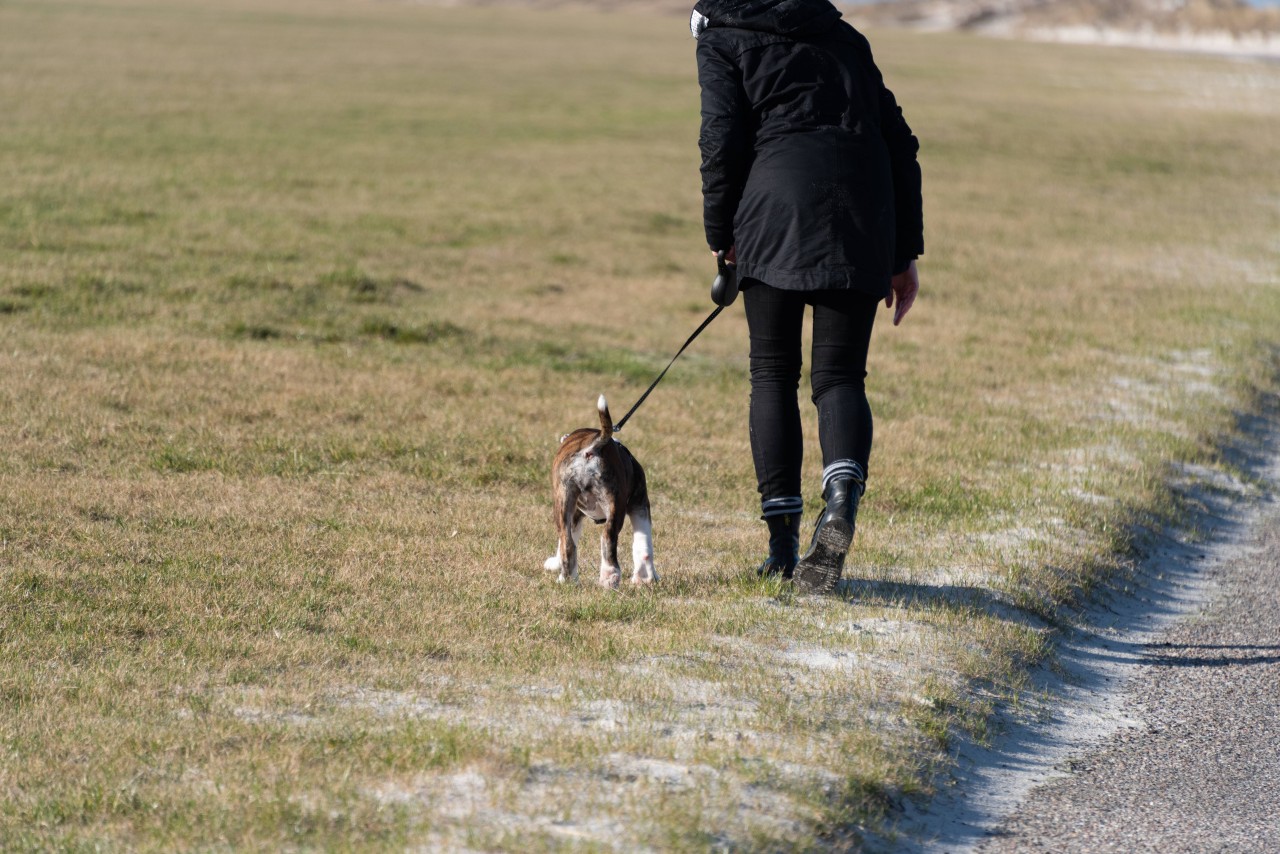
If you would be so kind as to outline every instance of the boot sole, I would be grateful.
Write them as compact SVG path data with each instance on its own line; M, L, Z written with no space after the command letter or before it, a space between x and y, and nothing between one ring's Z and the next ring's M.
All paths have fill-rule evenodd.
M815 542L810 552L801 559L794 570L794 581L798 587L812 593L828 593L834 591L841 577L845 560L852 542L854 531L852 526L844 519L831 519L822 525L817 533Z

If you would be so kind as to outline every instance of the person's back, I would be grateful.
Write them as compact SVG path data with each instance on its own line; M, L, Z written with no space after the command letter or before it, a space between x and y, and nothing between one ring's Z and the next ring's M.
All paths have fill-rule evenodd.
M918 254L918 223L904 222L901 252L895 199L895 158L914 166L915 142L883 82L865 38L845 22L827 0L757 0L750 2L712 0L697 5L711 25L699 35L698 60L704 95L703 133L704 185L709 242L725 248L736 243L741 275L796 289L849 288L884 297L890 275ZM908 220L919 205L908 202L902 211ZM896 182L910 196L910 175Z
M879 132L879 80L866 39L841 20L816 33L783 35L742 29L716 28L707 34L708 49L735 51L743 76L743 87L760 120L760 142L779 141L793 134L842 131L855 136Z

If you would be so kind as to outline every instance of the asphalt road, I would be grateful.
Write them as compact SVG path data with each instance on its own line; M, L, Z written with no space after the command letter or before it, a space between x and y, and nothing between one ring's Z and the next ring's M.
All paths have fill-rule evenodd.
M1070 775L1036 788L1014 813L975 846L981 852L1280 852L1280 504L1271 499L1237 552L1214 568L1218 591L1205 611L1179 623L1146 644L1125 694L1123 712L1135 722L1086 754L1069 759Z

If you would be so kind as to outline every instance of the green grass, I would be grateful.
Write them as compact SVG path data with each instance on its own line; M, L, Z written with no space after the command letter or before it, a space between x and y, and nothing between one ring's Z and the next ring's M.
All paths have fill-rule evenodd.
M1073 603L1131 561L1142 529L1177 518L1169 467L1184 462L1224 469L1221 440L1275 383L1280 173L1274 154L1280 68L1221 60L887 32L871 34L879 61L923 143L927 236L922 298L903 327L877 329L868 380L878 435L846 600L813 601L752 577L764 545L747 442L746 325L736 308L701 336L626 430L654 494L659 587L640 591L558 587L540 565L554 544L547 470L559 435L590 422L601 391L620 416L709 309L710 265L698 224L697 97L691 45L677 17L270 0L268 4L98 0L0 4L0 599L0 848L23 850L234 848L595 850L608 847L795 849L849 845L892 827L901 798L931 791L957 733L983 738L995 704L1015 699ZM818 509L816 436L806 450L810 511Z

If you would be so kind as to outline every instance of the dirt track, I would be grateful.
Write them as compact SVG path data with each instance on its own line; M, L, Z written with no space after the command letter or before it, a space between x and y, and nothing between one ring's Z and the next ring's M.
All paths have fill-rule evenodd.
M1210 570L1220 589L1208 610L1174 627L1128 666L1135 672L1123 709L1136 723L1098 748L1070 762L1071 776L1040 788L976 850L984 852L1027 851L1275 851L1280 844L1280 516L1274 466L1267 504L1233 557Z
M1274 851L1280 843L1280 629L1280 432L1273 404L1269 414L1247 418L1242 438L1228 454L1245 477L1204 478L1186 470L1189 501L1184 531L1149 533L1147 553L1126 595L1115 595L1093 607L1082 622L1062 638L1057 666L1038 672L1024 708L1002 712L992 745L960 744L959 764L948 786L930 803L908 804L898 839L884 847L935 852Z

